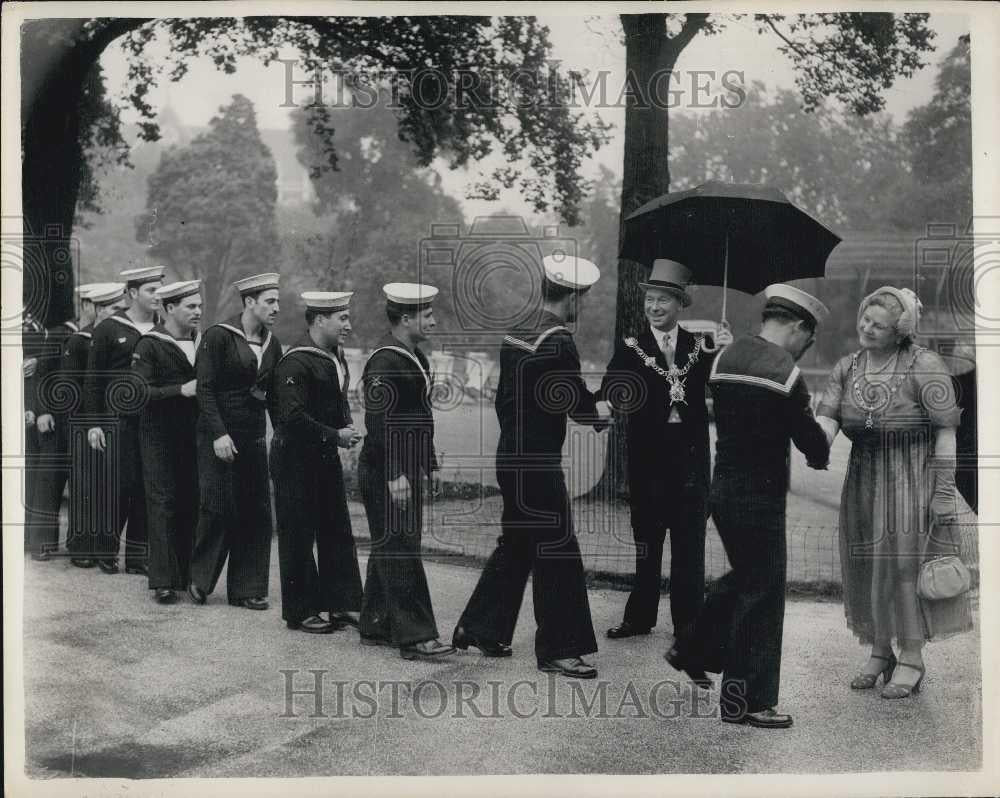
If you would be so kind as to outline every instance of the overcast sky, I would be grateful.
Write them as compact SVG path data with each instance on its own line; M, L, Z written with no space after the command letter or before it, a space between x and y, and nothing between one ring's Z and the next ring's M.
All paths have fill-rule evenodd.
M248 96L255 105L261 128L288 128L290 109L281 107L285 99L285 66L278 63L266 68L254 59L240 59L236 75L226 75L216 70L208 59L197 59L183 80L174 84L165 80L151 98L154 108L169 104L186 124L203 126L236 92ZM691 74L696 70L714 70L719 77L728 70L741 71L745 85L760 80L770 87L794 88L794 75L790 62L777 52L774 35L759 35L751 18L731 22L723 33L711 37L700 35L684 50L676 69L681 75L677 89L685 89L678 111L699 113L689 103ZM565 68L590 71L608 70L609 97L616 97L624 74L624 48L619 42L620 26L616 17L572 17L543 17L550 29L554 55ZM936 51L930 54L929 64L910 79L899 80L886 94L887 111L901 122L909 110L930 100L937 63L949 52L960 35L969 32L969 23L964 15L933 14L929 26L936 31ZM471 202L463 199L469 175L441 170L445 189L463 202L468 217L502 207L521 212L525 208L516 193L507 192L498 203ZM615 125L611 143L597 154L596 161L621 174L622 158L623 109L612 107L598 110L602 117ZM126 71L124 58L118 46L107 50L103 62L113 97L123 92ZM295 99L303 104L309 101L309 89L297 89ZM716 80L713 91L720 99L726 93ZM595 162L586 166L587 176L597 173ZM293 59L294 51L282 54Z

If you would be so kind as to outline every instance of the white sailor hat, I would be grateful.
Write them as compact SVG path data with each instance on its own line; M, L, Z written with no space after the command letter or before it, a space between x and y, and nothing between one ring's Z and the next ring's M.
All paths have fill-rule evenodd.
M101 283L93 286L90 290L88 298L96 305L104 305L115 301L121 298L127 286L123 283Z
M201 285L201 279L174 282L156 289L155 296L163 303L174 302L191 295L199 292Z
M244 278L236 281L232 284L242 296L253 293L257 293L265 290L278 289L279 285L280 273L265 273Z
M545 278L553 284L578 291L586 289L596 283L600 276L600 269L589 260L561 253L543 257L543 266Z
M434 298L439 292L437 288L429 285L413 283L391 283L383 286L382 290L389 302L406 310L413 310L422 309L430 304Z
M165 270L165 266L149 266L131 269L120 272L119 276L129 287L139 285L150 282L162 281Z
M105 284L99 283L84 283L86 284L81 284L75 287L74 291L81 300L89 300L90 298L89 294L94 289Z
M306 291L300 295L305 304L307 309L325 312L337 311L345 309L349 306L350 300L354 292L337 292L315 291Z
M802 319L814 328L823 323L829 315L830 311L821 301L809 294L790 285L778 283L768 286L765 290L766 303L764 307L776 307L790 312Z

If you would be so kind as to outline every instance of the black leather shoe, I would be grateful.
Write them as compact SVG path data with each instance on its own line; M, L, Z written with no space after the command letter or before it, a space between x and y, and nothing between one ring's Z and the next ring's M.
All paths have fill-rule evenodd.
M92 568L96 565L95 561L87 558L71 558L70 563L74 566L80 568Z
M207 600L207 593L199 587L193 583L191 583L188 588L188 593L194 603L201 605L205 604Z
M52 557L50 551L46 549L43 549L39 551L35 551L31 552L31 560L39 562L44 562L49 561Z
M794 724L791 715L777 713L772 707L761 711L745 714L741 716L723 716L722 720L728 723L748 725L758 728L773 729L789 728Z
M457 649L467 650L470 645L479 649L485 657L507 657L512 656L512 650L509 645L499 642L486 640L470 634L461 626L457 626L453 633L452 646Z
M116 560L98 560L97 565L103 573L111 575L119 573L119 567Z
M596 678L598 672L595 668L578 657L570 657L545 660L538 660L538 670L544 672L558 673L564 676L575 678L588 679Z
M433 661L455 653L454 647L446 645L435 639L399 647L402 659Z
M148 567L145 565L127 565L124 572L129 575L139 575L148 576Z
M313 634L330 634L336 630L336 625L327 621L316 615L312 615L300 621L286 621L287 628Z
M155 590L154 597L155 601L161 604L171 604L175 602L177 597L175 591L170 588L159 588Z
M269 607L267 600L261 597L251 597L242 599L230 600L229 603L233 606L237 606L253 610L267 610Z
M361 645L370 647L381 646L390 646L391 644L389 640L383 637L375 636L367 636L361 633L360 640Z
M340 627L347 626L351 626L355 628L359 628L359 618L357 613L344 611L345 612L339 612L329 611L330 622Z
M635 626L627 621L623 621L622 623L607 630L606 636L611 639L619 639L639 635L647 635L651 632L651 627L641 627Z
M697 686L703 689L712 689L713 683L703 670L687 662L678 650L675 644L670 650L665 653L664 657L669 664L676 670L684 672Z

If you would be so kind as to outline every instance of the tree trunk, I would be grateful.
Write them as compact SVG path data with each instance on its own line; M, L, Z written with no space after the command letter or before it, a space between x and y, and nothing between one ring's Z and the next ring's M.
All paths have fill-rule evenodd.
M81 144L81 102L84 87L105 48L118 37L148 22L145 18L113 19L101 26L84 19L35 20L21 26L22 227L25 243L23 282L24 309L49 327L75 317L73 262L78 256L72 235L84 155Z
M81 176L80 118L79 107L83 77L90 70L67 53L65 64L61 64L39 84L39 96L30 101L22 126L23 165L22 170L23 232L25 239L25 258L23 278L23 297L25 309L48 326L73 318L75 314L73 296L74 260L78 255L73 246L72 230Z
M655 97L656 75L673 69L682 50L702 26L705 15L689 14L681 34L668 38L665 14L620 15L626 41L626 77L632 90L626 98L623 179L622 186L619 243L623 235L625 218L649 200L669 191L670 179L668 151L668 106ZM645 322L643 307L643 292L637 283L648 276L648 266L619 258L616 304L615 343L639 332ZM604 473L590 493L591 497L609 500L626 498L628 494L626 442L621 418L610 428ZM658 80L660 97L666 97L666 76Z

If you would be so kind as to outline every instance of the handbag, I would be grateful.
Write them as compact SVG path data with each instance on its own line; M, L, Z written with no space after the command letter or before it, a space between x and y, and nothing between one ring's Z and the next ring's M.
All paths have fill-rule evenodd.
M917 582L917 594L922 598L930 601L950 599L970 591L972 582L970 570L957 555L948 555L933 558L923 563L920 569Z

